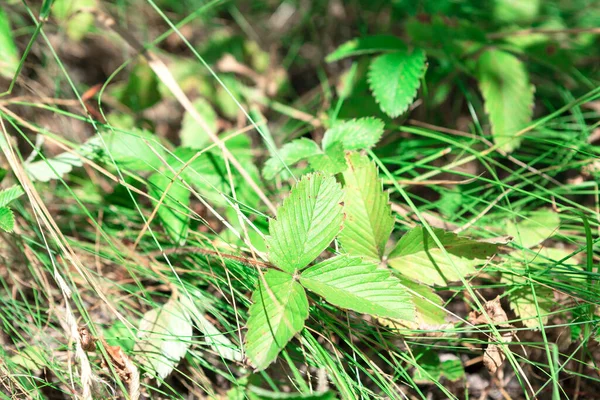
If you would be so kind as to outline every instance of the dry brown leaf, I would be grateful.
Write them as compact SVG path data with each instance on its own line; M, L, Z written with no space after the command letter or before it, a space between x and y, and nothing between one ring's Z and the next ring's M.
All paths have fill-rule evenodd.
M508 318L506 313L502 308L500 302L500 298L498 295L494 300L486 302L483 306L485 312L473 311L469 314L469 321L475 325L484 324L493 324L499 328L512 328L511 324L507 324ZM501 345L490 343L489 342L483 357L484 366L491 374L495 374L498 369L503 363L506 357ZM500 341L504 343L508 343L512 341L513 331L509 330L501 333Z

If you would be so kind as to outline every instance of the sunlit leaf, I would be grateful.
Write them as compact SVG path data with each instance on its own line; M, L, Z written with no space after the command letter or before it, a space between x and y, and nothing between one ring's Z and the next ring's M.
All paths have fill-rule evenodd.
M204 149L208 144L212 143L208 134L206 133L201 125L197 123L193 116L188 111L184 115L180 132L181 146L197 149ZM210 133L215 134L217 133L217 115L211 105L204 98L197 98L193 103L194 108L203 119L210 130Z
M373 53L406 50L406 46L400 38L390 35L376 35L372 36L367 36L353 39L341 45L333 52L326 57L326 62L333 62L348 57Z
M0 207L0 229L4 230L6 232L11 232L14 228L14 224L15 222L13 213L11 209L7 207Z
M155 173L148 178L148 192L154 199L159 200L164 197L163 201L158 210L157 214L165 229L168 234L174 242L180 245L184 244L187 237L189 221L190 192L179 180L170 178L172 174L164 175L161 173ZM153 202L154 206L159 203Z
M495 254L497 248L496 244L481 242L464 237L460 237L456 234L439 229L432 229L444 247L445 252L438 248L431 235L422 227L417 227L405 234L397 244L388 257L388 264L406 277L427 284L445 285L449 282L457 281L476 272L475 266L483 263L485 259Z
M530 328L541 328L540 321L542 325L548 323L549 314L554 304L552 289L546 286L538 284L534 282L531 283L527 278L517 275L505 273L502 277L502 282L507 285L507 290L510 307L521 320L524 325Z
M18 50L14 40L8 15L0 6L0 76L12 80L18 68L19 62L20 62Z
M339 307L375 316L410 320L414 320L414 307L407 292L398 279L392 276L389 271L372 262L364 261L360 258L343 255L326 260L307 269L300 275L300 281L304 287L318 294L330 303Z
M105 155L106 162L110 163L112 158L119 167L139 171L155 171L164 165L164 161L166 157L166 153L158 141L157 137L149 132L141 130L134 130L130 133L118 132L111 132L103 134L107 149L104 149L112 156Z
M276 270L269 270L264 276L264 282L261 280L253 295L253 304L249 309L248 330L246 337L246 352L253 365L259 369L263 369L276 359L279 353L292 338L298 332L303 328L304 322L308 316L308 300L302 286L296 281L292 275Z
M344 223L344 228L340 235L339 239L344 249L351 255L362 256L379 262L383 257L386 245L394 226L394 218L392 217L388 194L384 192L382 182L379 178L376 165L367 157L354 153L347 156L348 169L344 173L344 212L346 216Z
M23 190L20 186L14 185L14 186L4 189L0 191L0 207L4 207L10 204L10 203L24 194Z
M271 220L269 226L270 235L267 240L270 261L282 269L290 272L305 267L327 248L342 227L342 207L340 203L343 195L341 188L333 177L326 177L318 172L304 176L292 190L289 196L277 210L277 220Z
M378 119L371 117L355 119L338 123L326 131L323 138L322 145L325 150L339 142L345 150L357 150L368 149L374 146L379 140L383 134L384 122Z
M165 305L151 310L145 314L139 324L138 341L135 346L136 358L141 366L152 376L156 378L159 384L170 374L187 352L192 340L192 323L189 315L178 301L171 299Z
M547 210L537 210L523 215L523 219L516 223L510 220L507 221L505 230L506 234L512 236L515 244L525 248L530 248L535 246L557 233L560 223L560 219L557 213Z

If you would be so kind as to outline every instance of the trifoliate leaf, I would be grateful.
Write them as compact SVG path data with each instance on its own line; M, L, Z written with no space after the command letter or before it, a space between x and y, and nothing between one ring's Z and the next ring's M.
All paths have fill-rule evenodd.
M166 157L166 152L159 143L156 136L146 131L135 129L131 133L117 132L110 132L103 135L104 140L106 144L106 149L110 154L119 167L125 168L138 171L155 171L165 164L163 161ZM106 155L106 162L111 163L110 157Z
M333 62L348 57L360 55L391 51L406 50L406 46L400 38L390 35L374 35L353 39L341 45L333 52L326 57L326 62Z
M553 291L549 287L534 283L532 288L528 280L524 277L518 275L504 274L501 281L507 285L508 298L511 309L521 318L521 322L527 327L537 329L541 328L540 323L545 324L548 322L549 314L554 304L553 297Z
M528 125L533 114L534 94L534 87L530 84L528 74L524 64L517 58L511 54L500 50L486 50L477 60L476 73L482 95L484 100L486 113L488 114L494 141L503 151L510 152L520 146L521 138L515 135Z
M317 154L321 154L322 152L318 145L312 140L305 138L301 138L286 144L278 151L279 157L272 157L266 161L263 170L263 177L268 180L273 179L280 171L284 169L286 165L290 166L302 160Z
M0 76L12 80L18 68L20 62L17 47L14 41L9 19L7 13L0 6Z
M7 207L0 207L0 229L4 230L6 232L11 232L14 228L14 224L15 222L13 213L11 209Z
M201 125L199 125L190 113L186 112L184 115L180 132L181 146L197 149L202 149L211 143L210 138ZM209 103L204 98L197 98L193 103L194 108L206 123L211 133L216 134L218 129L217 126L217 114Z
M174 242L180 245L184 244L188 234L190 197L190 191L177 179L174 180L170 178L171 174L170 171L168 176L161 173L155 173L148 178L148 194L158 201L153 201L153 205L156 206L159 200L164 197L163 201L160 205L157 215L165 228L165 230Z
M259 286L255 291L252 298L253 304L249 309L248 330L246 337L246 350L248 357L256 368L263 369L276 359L279 353L292 338L296 334L304 327L304 323L308 315L308 300L302 286L296 281L292 275L276 270L269 270L260 281Z
M341 142L335 142L334 144L330 145L324 153L315 155L308 158L310 166L316 171L324 172L330 174L336 174L344 171L347 167L343 146Z
M339 307L375 316L410 320L414 320L414 307L406 290L400 283L398 279L392 276L388 270L379 267L375 263L364 261L360 258L341 255L324 261L305 270L300 277L300 281L305 288L318 294L330 303Z
M548 210L539 210L525 214L523 219L516 223L509 220L506 225L505 232L514 238L514 243L525 248L531 248L541 243L558 232L560 221L558 214Z
M406 277L427 284L445 285L449 282L457 281L470 274L476 272L475 266L480 264L487 258L496 253L497 245L490 243L482 242L459 236L453 233L434 228L433 231L444 247L445 252L438 248L430 234L422 227L416 227L404 235L388 257L388 264Z
M357 150L368 149L374 146L380 139L383 133L384 125L383 121L376 118L367 117L365 118L355 119L339 123L326 131L323 138L322 145L324 150L326 150L337 142L340 142L345 150Z
M421 79L425 73L426 59L425 53L421 49L416 49L411 52L405 51L400 51L379 56L371 62L368 77L371 90L382 111L393 118L397 117L406 111L415 97L420 84Z
M193 330L191 320L189 315L178 301L171 299L165 305L151 310L145 314L139 324L138 341L135 346L136 356L139 363L149 374L157 379L159 383L167 377L185 355L191 343Z
M339 185L332 176L326 177L319 173L313 173L304 176L292 190L289 196L278 210L276 220L271 220L269 226L270 235L267 239L270 260L281 269L290 272L305 267L326 249L341 229L343 216L341 202L343 193Z
M392 217L388 194L384 192L382 182L379 178L376 165L367 157L353 152L347 156L348 169L343 173L345 185L344 190L344 212L346 216L343 229L339 238L343 248L351 255L360 256L379 262L383 257L386 244L394 227L394 218Z
M15 185L0 191L0 207L5 207L10 203L24 194L23 189L19 186Z

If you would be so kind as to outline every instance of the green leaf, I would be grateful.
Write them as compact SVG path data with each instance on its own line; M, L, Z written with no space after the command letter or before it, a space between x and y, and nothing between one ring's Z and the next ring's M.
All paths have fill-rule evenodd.
M376 165L367 157L353 152L347 156L348 169L344 173L344 212L346 216L343 229L339 238L343 248L351 255L360 256L379 262L383 257L386 244L394 227L394 218L392 217L388 194L384 192L382 182L379 178Z
M148 178L148 192L155 200L160 200L166 191L167 192L157 214L170 238L176 243L180 245L184 244L188 234L190 197L190 191L177 179L174 181L168 176L159 173L155 173ZM159 203L157 201L153 201L154 206Z
M539 210L525 214L523 219L519 222L515 223L509 220L506 225L505 232L514 238L514 243L524 248L531 248L541 243L558 232L560 221L558 214L548 210Z
M20 63L17 47L14 41L8 16L6 12L0 6L0 76L4 77L12 81Z
M119 97L120 101L134 112L140 112L151 107L159 102L161 97L158 87L159 80L153 70L143 58L139 58L137 63L131 72L127 84L123 89Z
M345 150L359 150L371 148L379 141L383 133L384 125L383 121L372 117L355 119L339 123L325 132L322 143L324 149L326 150L332 146L337 142L340 142Z
M250 400L335 400L336 396L334 392L330 391L318 393L296 393L274 392L256 386L250 385L247 395Z
M541 328L540 321L545 325L548 321L549 315L554 304L553 297L553 292L551 288L533 283L533 291L528 280L524 277L518 275L508 274L503 274L501 281L507 285L508 298L511 309L521 318L521 322L527 327L537 329Z
M272 157L266 161L263 170L263 177L268 180L273 179L279 172L285 168L285 164L289 166L322 152L318 145L312 140L305 138L301 138L286 144L278 151L279 157Z
M390 35L374 35L353 39L341 45L333 52L326 57L326 62L333 62L348 57L367 54L402 50L406 50L406 46L400 38Z
M343 193L339 185L332 176L326 177L319 173L312 173L304 176L292 190L289 196L278 210L276 220L271 220L269 226L270 235L267 239L270 260L276 265L285 271L292 272L306 266L324 251L340 231L343 217L341 202Z
M455 381L465 376L465 372L460 359L449 359L442 362L438 354L430 350L425 350L416 355L417 364L413 375L413 379L420 384L439 381L440 377L445 377L451 381Z
M324 154L319 154L309 157L308 160L311 167L316 171L325 172L331 174L336 174L344 171L347 167L343 146L341 142L336 142L329 146Z
M24 193L23 189L19 186L15 185L0 191L0 207L4 207L8 205L13 201L22 196Z
M421 79L425 73L426 61L425 53L419 49L414 49L411 53L403 51L381 55L372 61L370 66L368 78L371 90L375 99L383 112L393 118L397 117L406 111L417 94Z
M408 279L401 276L398 278L402 285L411 290L414 294L410 292L411 300L415 306L416 316L416 321L408 321L399 319L381 320L382 324L388 326L399 329L426 329L430 330L442 327L446 324L445 318L447 314L443 307L444 302L434 291L431 287Z
M139 324L138 341L135 346L136 358L140 364L149 374L157 379L159 383L169 375L186 353L191 344L193 331L190 317L180 303L172 299L162 306L151 310L145 314Z
M97 134L82 144L76 151L77 154L70 152L61 153L52 158L48 158L33 162L29 162L24 164L25 169L32 180L43 182L47 182L51 180L61 179L75 167L80 167L84 165L81 157L87 158L91 158L103 148L101 139Z
M528 74L524 65L520 60L511 54L500 50L487 50L479 57L476 67L476 74L485 105L485 110L489 117L493 137L495 142L503 151L510 152L520 146L521 138L514 136L528 125L532 118L534 101L534 87L530 84Z
M408 320L414 320L414 307L407 292L398 279L392 276L388 270L380 268L375 264L356 257L342 255L331 258L309 268L300 275L300 282L305 288L316 293L333 305L358 312L381 317L396 318Z
M540 0L529 0L525 1L515 0L494 0L494 16L497 21L505 23L525 23L533 21L538 16L540 7Z
M15 222L13 213L11 209L7 207L0 207L0 229L1 229L7 232L11 232L14 228L14 224Z
M108 344L112 346L120 346L126 354L127 353L131 352L134 348L136 341L135 337L130 330L125 325L122 321L118 320L105 328L103 336Z
M135 129L132 133L114 132L107 133L103 135L107 150L118 165L125 168L138 171L155 171L164 165L163 161L166 157L166 153L162 146L160 145L156 136L147 131ZM107 163L111 159L107 156Z
M197 329L203 334L205 342L221 357L231 361L242 362L242 355L238 348L211 322L204 315L207 311L206 306L207 298L194 290L189 292L191 299L186 296L180 296L180 302L190 315Z
M67 36L74 41L79 41L93 28L95 20L91 10L98 8L97 0L55 0L52 6L52 14L66 30Z
M181 146L197 149L203 149L211 143L210 137L196 121L190 113L186 112L184 115L180 132ZM217 123L218 118L216 113L210 104L204 98L197 98L193 103L194 108L204 120L208 126L211 133L216 134L218 130Z
M276 270L269 270L259 284L252 297L253 303L249 310L248 329L246 337L246 352L255 367L259 369L263 369L276 359L279 353L292 338L296 334L304 327L304 322L308 316L308 300L302 286L296 281L292 275Z
M430 234L422 227L416 227L404 235L388 257L388 264L406 277L427 284L445 285L449 282L457 281L470 274L476 272L475 266L480 264L487 258L496 253L497 245L485 242L481 242L467 238L439 229L432 229L442 244L447 254L438 248Z

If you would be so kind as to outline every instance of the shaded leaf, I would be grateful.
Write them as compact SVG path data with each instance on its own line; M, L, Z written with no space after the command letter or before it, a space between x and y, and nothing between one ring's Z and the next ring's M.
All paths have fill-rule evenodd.
M0 191L0 207L5 207L10 203L24 194L23 189L19 186L15 185Z
M319 173L313 173L304 176L292 190L289 196L278 209L276 220L271 220L269 226L270 235L267 239L270 260L281 269L291 272L306 266L325 250L341 229L343 215L341 203L343 193L339 185L332 176L326 177Z
M134 112L140 112L151 107L159 102L161 97L158 87L159 80L153 70L141 56L129 75L129 79L119 96L120 101Z
M308 316L308 300L302 286L296 281L292 275L276 270L269 270L259 284L252 297L253 303L249 310L248 329L246 337L246 352L255 367L259 369L263 369L276 359L279 353L292 338L298 332L304 327L304 322Z
M205 341L219 356L231 361L242 362L242 355L238 348L212 323L203 315L207 311L203 303L207 300L203 295L199 300L190 292L192 300L185 296L181 296L180 301L190 315L196 327L204 336Z
M0 6L0 76L12 80L18 68L20 60L17 47L14 41L9 19L7 13Z
M507 290L510 307L521 319L521 323L527 327L537 329L541 328L540 323L545 324L548 322L549 314L554 304L553 297L553 292L551 288L533 283L533 289L525 277L509 274L503 274L502 278L502 282L508 285Z
M263 169L263 177L268 180L273 179L278 173L284 169L286 165L290 166L302 160L323 152L313 140L305 138L301 138L286 144L278 151L279 157L271 157L266 162Z
M408 278L427 284L445 285L449 282L456 281L476 271L475 266L481 264L487 258L496 253L497 244L477 241L435 228L432 230L445 248L446 254L438 247L429 233L422 227L416 227L404 235L397 244L388 257L388 264Z
M192 339L192 324L189 315L178 301L171 299L165 305L151 310L145 314L139 324L138 341L135 346L136 357L141 366L152 376L156 378L159 383L167 377L186 354Z
M170 171L168 176L161 173L152 174L148 179L148 193L157 201L152 201L155 207L164 194L164 198L158 210L157 214L165 229L168 234L174 242L180 245L184 244L187 238L189 221L190 192L177 178L174 182L170 177Z
M414 307L406 290L400 283L398 279L392 276L388 270L380 268L376 264L360 259L362 258L344 255L331 258L311 267L304 271L300 277L300 281L304 287L318 294L330 303L339 307L375 316L410 320L414 320Z
M201 125L199 125L190 113L186 111L183 117L181 129L179 134L180 136L182 146L197 149L202 149L208 146L211 142L210 138ZM193 103L194 108L207 124L211 133L216 134L218 130L217 126L218 118L216 113L210 104L204 98L197 98Z
M393 118L397 117L406 111L417 94L421 79L425 73L426 59L425 53L419 49L415 49L410 53L406 51L402 51L381 55L372 61L370 67L368 77L371 90L382 111Z
M13 213L11 209L7 207L0 207L0 229L1 229L7 232L12 232L14 228L14 224L15 222Z
M326 150L337 142L341 143L344 150L359 150L371 148L379 141L383 133L384 125L383 121L372 117L366 117L342 122L337 124L325 132L322 143L323 149Z
M388 194L383 191L383 185L378 175L378 171L374 162L370 161L368 157L355 153L347 155L348 168L344 173L344 212L346 216L343 229L339 238L343 248L351 255L362 256L379 262L383 256L386 244L393 229L395 221L391 213Z
M525 214L523 219L515 224L514 222L509 220L506 224L505 232L514 238L514 243L525 248L531 248L541 243L558 232L560 221L558 214L548 210L539 210Z
M334 144L330 145L324 153L315 155L308 158L309 164L314 170L324 172L331 174L336 174L344 171L347 167L343 145L339 142L335 142Z
M485 105L485 109L490 121L494 142L507 152L511 152L520 145L521 137L516 137L517 133L528 125L533 114L534 94L534 87L530 84L528 74L524 65L520 60L511 54L500 50L487 50L479 57L476 67L476 74Z
M360 55L391 51L406 50L406 46L400 38L390 35L372 35L374 36L369 36L353 39L341 45L333 52L326 57L326 62L333 62L348 57Z

